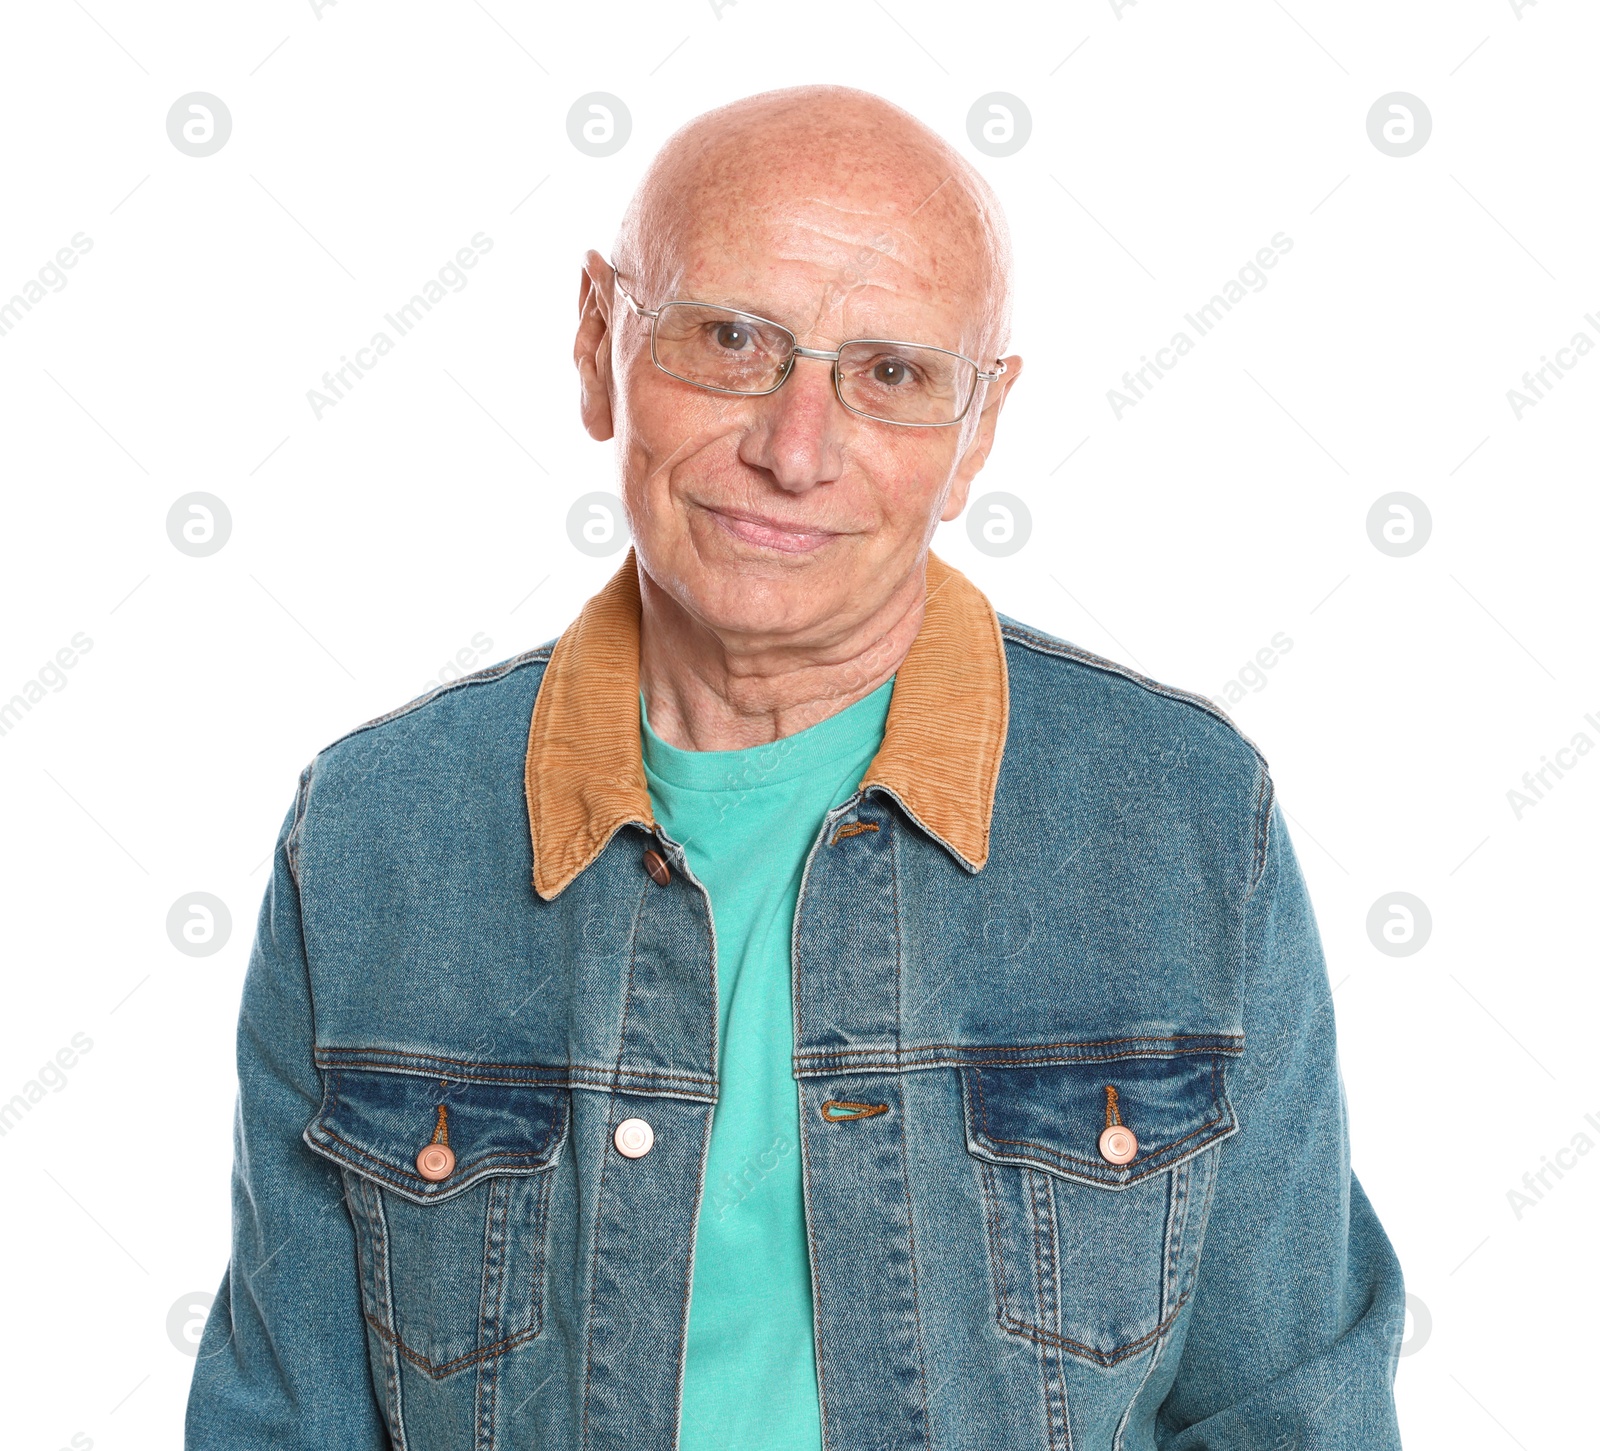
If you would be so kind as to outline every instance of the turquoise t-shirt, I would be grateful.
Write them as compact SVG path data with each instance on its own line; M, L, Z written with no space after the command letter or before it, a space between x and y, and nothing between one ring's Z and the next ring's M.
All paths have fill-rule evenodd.
M685 849L690 867L709 894L716 937L720 1081L696 1237L679 1451L758 1447L766 1451L819 1451L821 1434L813 1336L813 1309L800 1163L798 1086L792 1076L791 935L802 870L826 813L852 796L881 743L893 682L811 728L761 747L732 751L690 752L668 745L651 730L641 701L643 761L657 821Z

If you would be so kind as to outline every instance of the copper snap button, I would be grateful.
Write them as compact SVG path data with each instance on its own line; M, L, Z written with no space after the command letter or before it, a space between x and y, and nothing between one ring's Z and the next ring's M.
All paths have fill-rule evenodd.
M639 1118L628 1118L619 1123L614 1133L614 1143L619 1153L631 1159L641 1158L649 1153L653 1147L654 1139L653 1129L647 1121Z
M659 886L666 886L670 878L670 872L666 859L654 847L646 850L643 856L643 864L650 878Z
M452 1173L455 1166L455 1157L452 1150L446 1145L436 1143L425 1146L418 1154L416 1160L417 1169L422 1178L430 1182L440 1182Z
M1124 1125L1116 1124L1106 1128L1100 1135L1098 1145L1102 1157L1112 1164L1119 1165L1126 1164L1136 1156L1138 1149L1137 1137Z

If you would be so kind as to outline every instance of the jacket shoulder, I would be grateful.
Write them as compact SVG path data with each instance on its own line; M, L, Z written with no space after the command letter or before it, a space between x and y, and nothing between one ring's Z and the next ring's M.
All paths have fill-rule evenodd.
M504 718L522 711L521 728L525 735L532 701L555 642L550 642L443 684L387 712L354 727L321 749L314 765L328 757L358 757L369 750L387 755L407 738L426 739L444 731L469 734L475 729L491 729Z
M1010 714L1007 755L1016 750L1028 781L1044 789L1049 780L1094 781L1114 816L1135 810L1227 825L1224 834L1244 850L1249 888L1261 879L1276 796L1264 754L1217 705L1201 695L1167 684L1005 616L1000 616L1009 680Z
M533 703L554 645L553 641L433 689L344 733L321 749L302 772L285 843L290 867L297 879L308 835L319 837L334 854L371 844L384 834L430 832L440 842L468 821L480 828L493 821L514 837L513 821L521 803L522 770Z
M1131 725L1146 724L1183 730L1197 743L1210 742L1216 750L1234 755L1242 765L1265 773L1269 767L1260 749L1215 702L1202 695L1160 681L1004 615L998 615L1013 687L1020 687L1028 705L1082 709L1086 704L1096 709L1101 719Z

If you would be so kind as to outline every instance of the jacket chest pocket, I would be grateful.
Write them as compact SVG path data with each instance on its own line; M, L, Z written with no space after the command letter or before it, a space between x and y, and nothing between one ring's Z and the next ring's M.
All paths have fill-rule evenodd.
M1029 1066L974 1065L961 1068L967 1146L980 1180L985 1211L988 1259L1000 1328L1102 1366L1115 1365L1150 1348L1171 1324L1191 1293L1215 1172L1217 1143L1235 1131L1236 1123L1225 1093L1223 1054L1210 1053Z
M397 1356L436 1381L476 1366L536 1337L542 1331L551 1171L566 1135L570 1104L566 1087L450 1080L389 1071L325 1067L324 1105L303 1136L308 1145L340 1166L356 1234L364 1314L388 1361Z

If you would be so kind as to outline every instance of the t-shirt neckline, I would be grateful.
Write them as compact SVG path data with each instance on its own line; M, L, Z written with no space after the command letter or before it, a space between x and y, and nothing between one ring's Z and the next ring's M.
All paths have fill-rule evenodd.
M677 788L699 791L747 791L783 783L817 770L835 766L842 759L874 747L881 741L894 683L892 679L844 709L799 732L759 746L721 751L684 750L663 740L650 725L642 691L640 697L642 754L647 774Z

